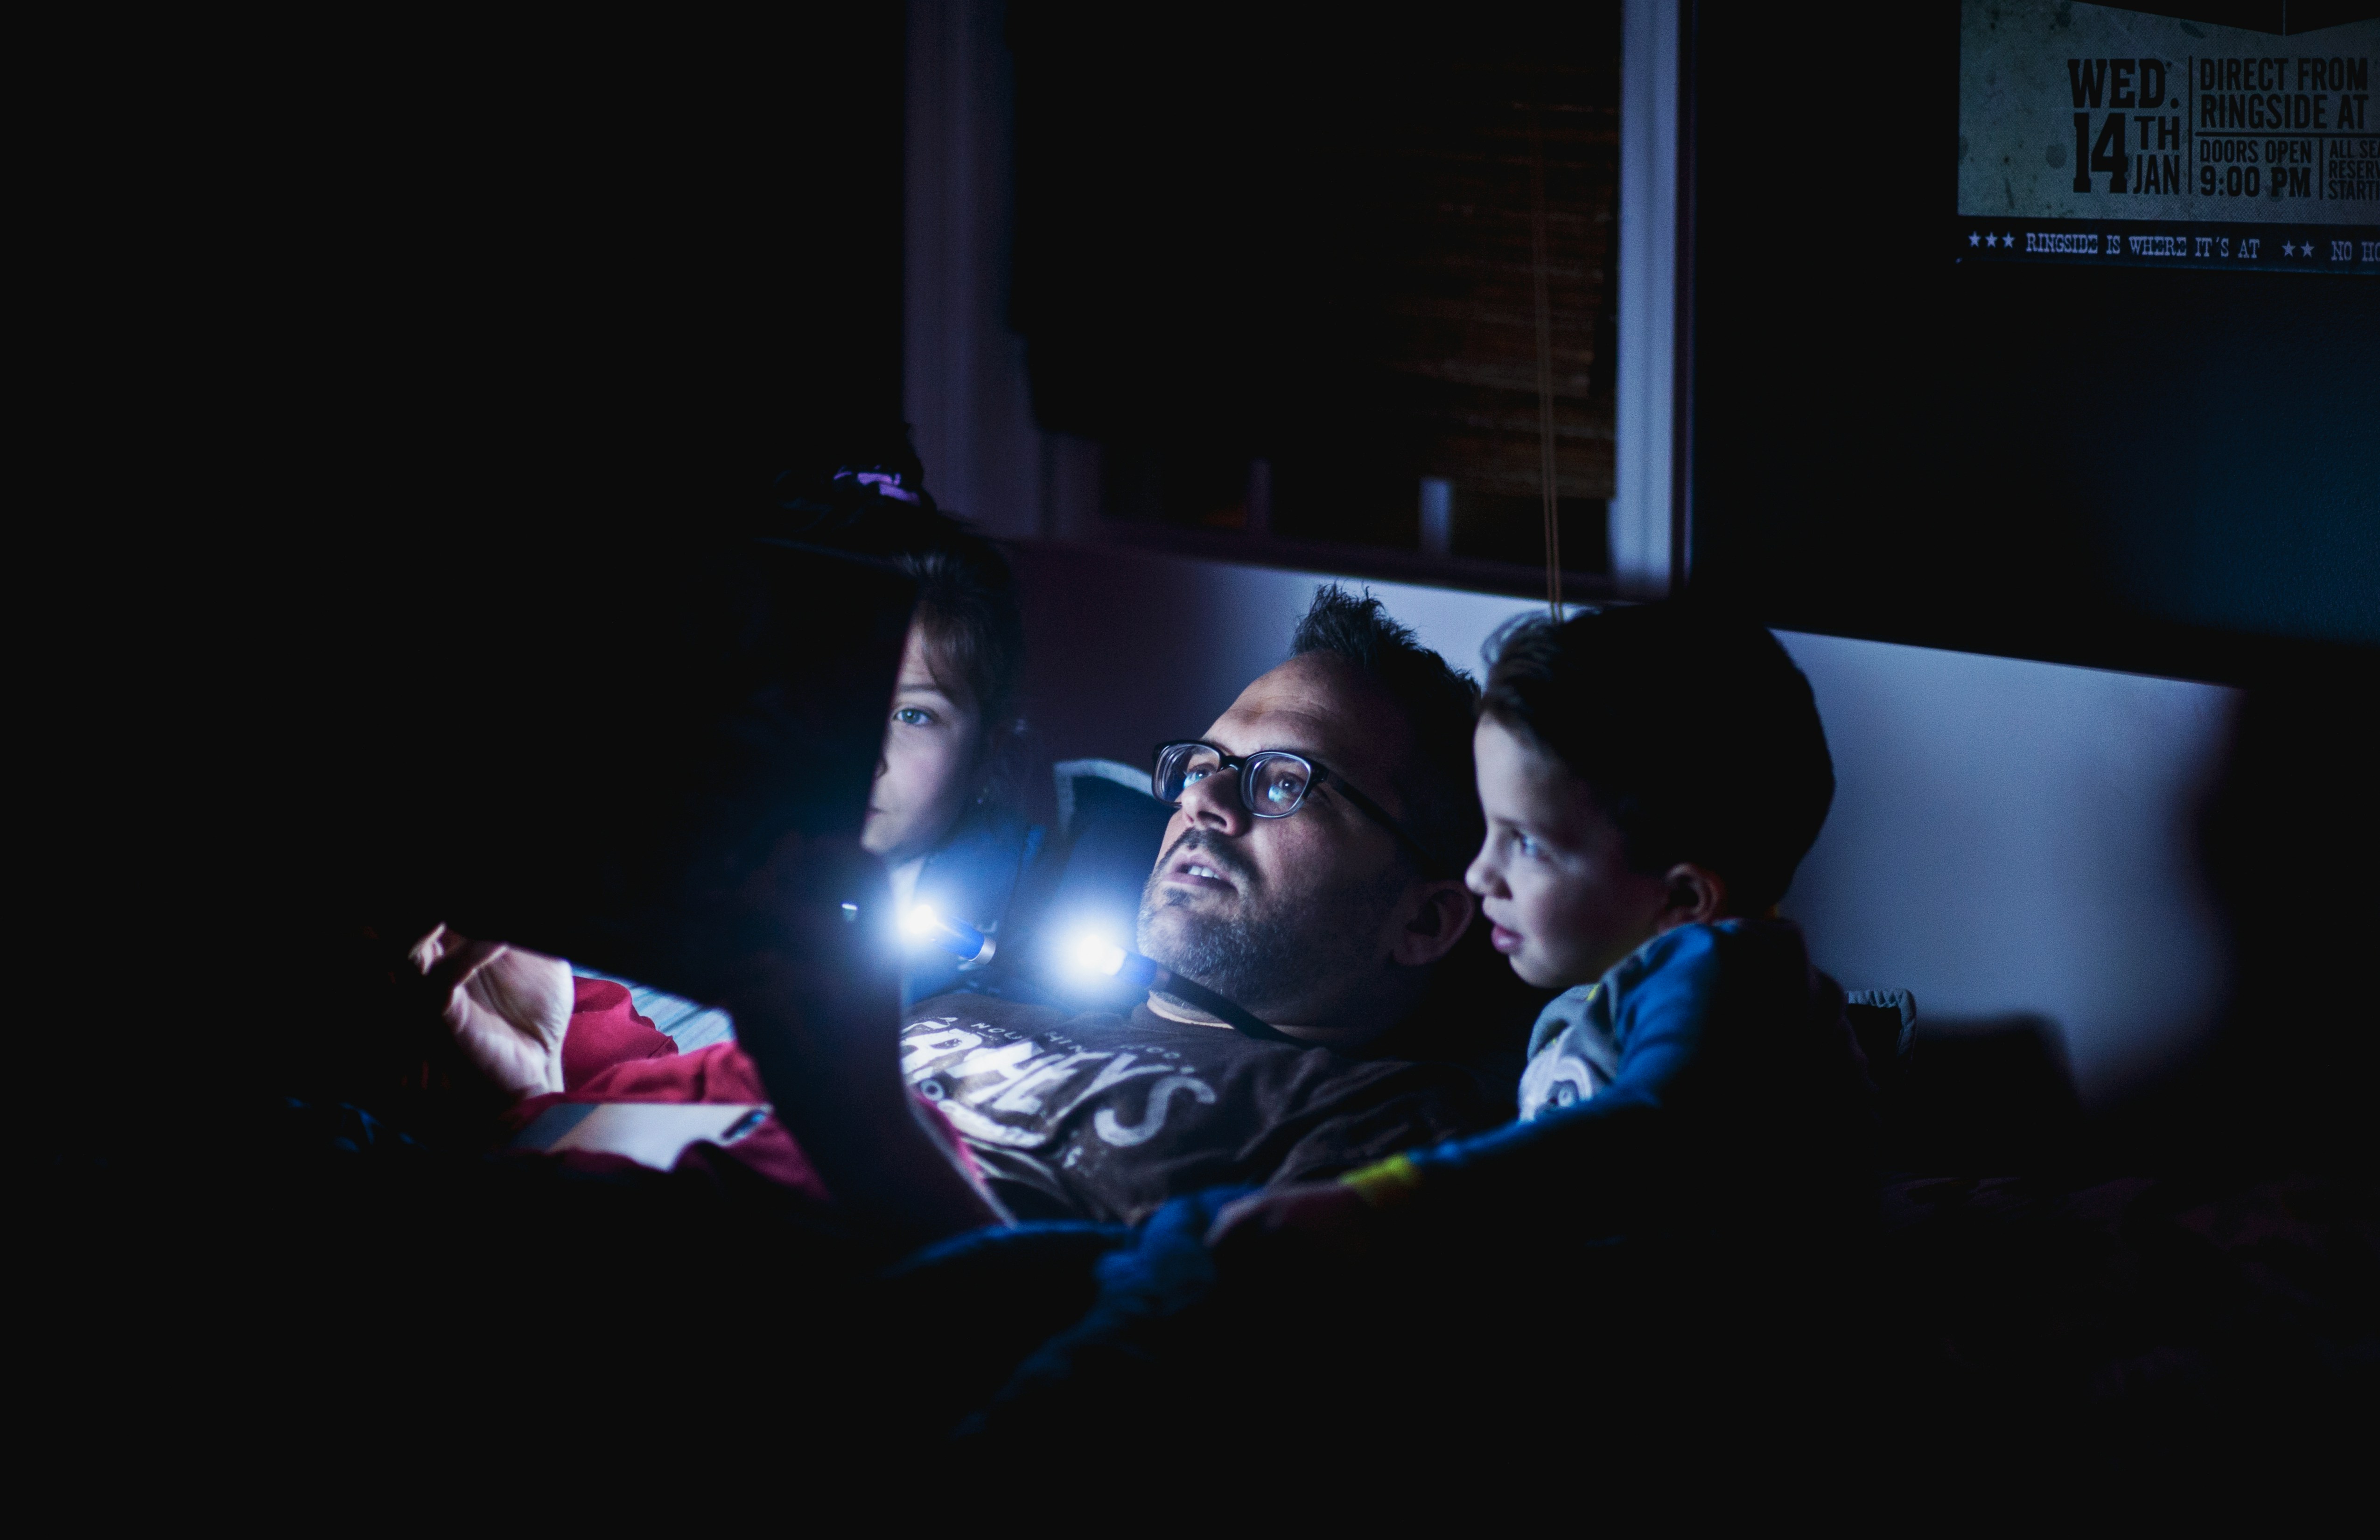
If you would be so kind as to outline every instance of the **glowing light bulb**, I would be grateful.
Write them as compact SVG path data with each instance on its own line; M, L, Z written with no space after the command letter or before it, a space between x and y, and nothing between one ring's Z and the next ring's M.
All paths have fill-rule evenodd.
M1096 932L1086 931L1075 938L1070 950L1073 964L1082 971L1112 976L1120 973L1127 955L1124 950Z
M965 923L944 918L932 905L921 903L912 905L902 917L901 928L905 940L911 945L931 945L950 952L963 963L990 964L995 944L987 933Z

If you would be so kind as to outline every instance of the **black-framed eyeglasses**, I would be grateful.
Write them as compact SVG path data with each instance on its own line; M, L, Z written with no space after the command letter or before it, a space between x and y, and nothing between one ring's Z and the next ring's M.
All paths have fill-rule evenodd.
M1198 741L1175 741L1157 746L1151 788L1160 803L1177 807L1187 786L1225 770L1237 772L1241 802L1254 817L1282 819L1298 812L1313 791L1330 784L1361 812L1390 831L1415 856L1426 873L1436 876L1445 866L1372 799L1338 774L1304 755L1283 750L1263 750L1245 756L1232 756L1215 746Z

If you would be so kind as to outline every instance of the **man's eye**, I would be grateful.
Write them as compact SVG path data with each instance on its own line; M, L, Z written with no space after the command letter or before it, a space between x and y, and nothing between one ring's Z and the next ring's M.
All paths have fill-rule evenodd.
M893 714L894 721L906 725L921 726L929 724L933 720L931 713L922 709L914 707L904 707L896 709Z
M1276 806L1285 805L1296 801L1301 789L1298 783L1290 780L1275 780L1265 788L1265 795L1269 802Z

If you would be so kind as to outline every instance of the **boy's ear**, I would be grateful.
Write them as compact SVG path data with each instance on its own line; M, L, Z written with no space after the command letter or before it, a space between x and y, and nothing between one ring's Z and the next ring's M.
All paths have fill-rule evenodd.
M1445 879L1426 885L1418 908L1396 937L1392 950L1393 962L1405 966L1424 966L1439 961L1455 947L1475 914L1476 901L1460 879Z
M1664 876L1666 888L1664 906L1656 931L1665 931L1685 924L1706 923L1724 917L1729 914L1727 883L1718 874L1693 863L1677 863Z

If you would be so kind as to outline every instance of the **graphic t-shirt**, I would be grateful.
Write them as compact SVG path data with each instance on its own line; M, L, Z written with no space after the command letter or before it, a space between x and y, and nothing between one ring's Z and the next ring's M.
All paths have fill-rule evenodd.
M920 1002L902 1030L903 1072L917 1094L934 1102L971 1149L996 1194L1020 1218L1072 1218L1135 1223L1170 1198L1212 1185L1326 1179L1389 1154L1502 1122L1469 1074L1452 1066L1353 1059L1330 1050L1262 1042L1224 1027L1172 1022L1139 1005L1128 1014L1080 1014L967 993Z

